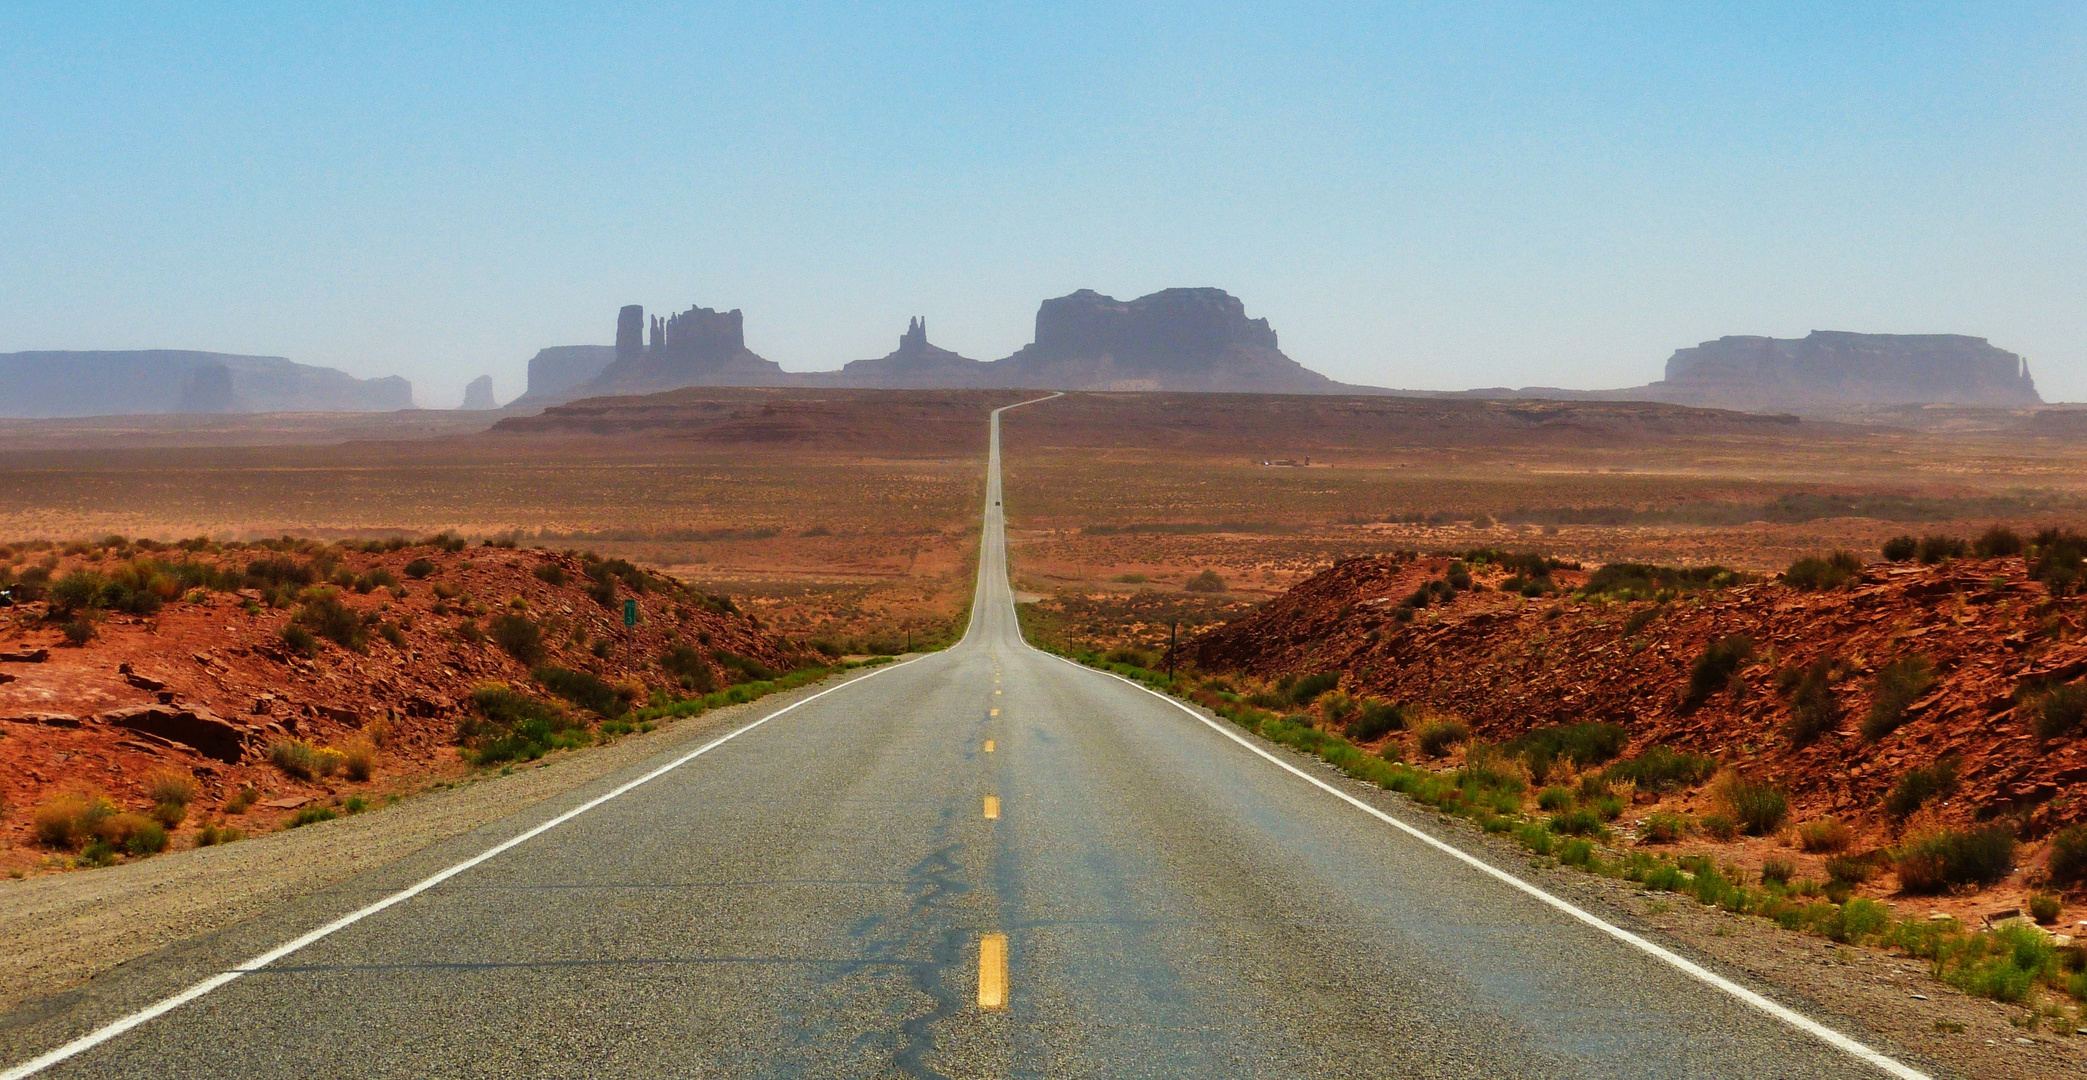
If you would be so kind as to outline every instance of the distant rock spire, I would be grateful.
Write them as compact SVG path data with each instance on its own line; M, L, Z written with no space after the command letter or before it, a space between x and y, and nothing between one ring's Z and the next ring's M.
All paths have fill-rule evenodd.
M616 355L619 360L635 358L642 350L645 325L643 305L629 305L620 309L617 326L616 343Z
M665 321L659 316L653 316L651 322L649 352L653 354L663 354L665 350Z
M903 351L916 351L927 346L925 319L922 315L910 319L908 329L900 339L899 348Z

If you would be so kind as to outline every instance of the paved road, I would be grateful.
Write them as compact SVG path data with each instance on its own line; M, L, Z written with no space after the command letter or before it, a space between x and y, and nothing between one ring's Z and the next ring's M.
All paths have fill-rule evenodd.
M1024 646L1005 577L996 437L973 622L960 646L860 680L807 703L402 901L47 1068L49 1077L613 1076L618 1077L1808 1077L1885 1075L1870 1065L1356 809L1157 697ZM226 967L287 939L261 928L200 944L185 963ZM39 1022L67 1038L113 1018L106 996ZM413 881L396 873L365 884L372 899ZM1004 942L1005 1008L980 1008L999 988Z

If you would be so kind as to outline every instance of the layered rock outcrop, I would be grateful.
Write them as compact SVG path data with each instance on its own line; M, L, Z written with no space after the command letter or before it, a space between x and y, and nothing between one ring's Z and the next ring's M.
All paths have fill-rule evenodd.
M379 412L413 408L411 384L399 376L363 380L336 369L294 363L284 358L178 350L42 351L0 354L0 417L66 417L194 412Z

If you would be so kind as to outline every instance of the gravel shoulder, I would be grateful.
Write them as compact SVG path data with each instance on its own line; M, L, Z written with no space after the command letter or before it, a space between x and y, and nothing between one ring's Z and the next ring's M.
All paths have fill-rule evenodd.
M555 755L510 775L486 774L358 815L218 846L182 851L115 867L0 882L0 975L0 1013L77 988L101 974L170 946L281 910L284 906L381 869L543 803L701 743L806 697L881 669L849 672L787 693L662 724L655 732L626 736L609 745ZM343 912L371 898L356 894L342 898Z

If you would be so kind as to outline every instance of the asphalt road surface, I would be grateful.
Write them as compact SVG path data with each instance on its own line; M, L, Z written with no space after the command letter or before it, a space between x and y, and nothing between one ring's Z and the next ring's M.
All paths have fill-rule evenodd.
M426 876L482 850L362 882L369 901L394 900L261 965L246 963L295 937L263 926L217 936L182 955L196 970L223 972L200 994L111 1034L109 994L39 1024L79 1042L37 1074L52 1077L1811 1077L1888 1075L1895 1063L1865 1058L1363 810L1162 698L1024 646L1005 575L996 416L976 604L962 644L847 684L743 731L698 755L656 762L653 778L516 821L511 845L428 886Z

